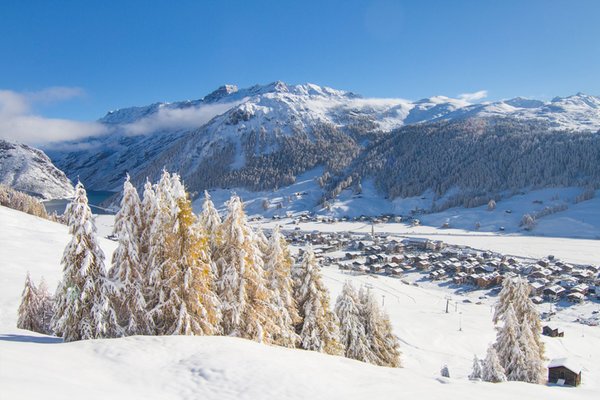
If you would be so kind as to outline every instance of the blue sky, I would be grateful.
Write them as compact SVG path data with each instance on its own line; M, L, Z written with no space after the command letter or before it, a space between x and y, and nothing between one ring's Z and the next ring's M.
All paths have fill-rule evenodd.
M368 97L397 97L416 99L436 95L457 96L462 93L486 90L490 99L524 96L547 99L581 91L600 96L600 1L507 0L499 1L353 1L203 1L26 1L0 0L0 89L14 93L36 93L54 87L69 88L70 92L27 103L30 111L44 116L93 121L111 109L154 102L200 98L224 83L232 83L242 87L279 80L291 83L311 82L356 92Z

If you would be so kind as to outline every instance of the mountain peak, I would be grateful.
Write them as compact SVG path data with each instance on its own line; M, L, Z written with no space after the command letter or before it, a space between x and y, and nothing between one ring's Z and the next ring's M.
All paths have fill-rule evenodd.
M229 95L238 91L238 87L235 85L226 84L226 85L221 86L206 96L204 97L204 101L208 102L212 102L217 101Z

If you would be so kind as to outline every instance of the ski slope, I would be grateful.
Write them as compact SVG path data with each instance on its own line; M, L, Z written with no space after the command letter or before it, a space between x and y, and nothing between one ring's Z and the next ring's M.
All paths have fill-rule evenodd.
M66 227L0 206L0 397L10 399L66 399L70 398L109 399L348 399L438 398L487 399L524 398L529 399L596 399L599 395L600 328L583 327L570 321L580 310L574 308L561 313L553 324L565 330L565 338L545 339L548 358L570 356L583 366L583 385L577 388L563 388L512 382L499 384L469 381L466 377L470 371L473 353L483 357L486 347L494 338L490 309L493 299L483 300L483 304L474 304L481 292L466 294L474 303L462 303L462 297L453 294L451 313L443 312L449 290L429 285L410 286L394 278L347 275L333 269L323 268L324 279L334 297L338 294L345 279L370 284L377 295L382 297L402 346L404 368L396 369L377 367L351 360L305 351L267 346L241 339L224 337L135 337L63 343L59 339L16 329L16 313L26 272L38 283L43 274L52 290L60 277L60 256L69 238ZM101 239L100 243L108 257L115 248L115 242ZM443 364L448 364L452 379L441 378L438 373Z

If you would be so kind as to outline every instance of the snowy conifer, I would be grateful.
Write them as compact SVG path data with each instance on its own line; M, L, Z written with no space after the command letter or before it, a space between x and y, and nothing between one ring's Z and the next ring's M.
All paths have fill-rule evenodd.
M106 275L104 264L104 255L97 242L95 224L88 204L86 192L80 181L76 187L75 197L68 207L70 219L69 230L72 237L65 250L62 257L63 277L58 286L54 301L54 315L52 323L54 331L66 341L118 336L119 330L115 312L109 300L109 295L113 288Z
M478 356L474 355L473 362L472 371L468 378L471 380L478 380L482 378L482 374L480 360L476 357Z
M519 338L519 325L512 304L509 304L504 314L503 325L498 328L497 337L495 347L499 360L505 371L508 380L521 380L526 376L525 365L524 366L525 358L521 348Z
M304 253L303 259L300 265L294 269L294 291L301 321L297 326L296 331L300 336L300 348L335 355L342 355L344 351L340 341L339 325L336 315L330 310L329 301L329 294L321 279L318 265L313 251L310 246Z
M240 198L234 194L227 203L228 215L220 226L218 232L220 243L215 253L217 272L218 270L217 291L221 302L222 320L222 327L224 335L238 336L255 340L260 342L271 343L278 330L275 320L274 310L270 303L273 293L268 287L263 266L262 255L254 239L254 234L248 223Z
M264 256L265 264L266 277L268 284L274 295L271 300L271 302L276 318L276 323L279 327L278 332L274 337L274 343L286 347L296 347L299 337L295 331L295 326L300 320L296 303L293 296L293 282L291 276L291 270L293 263L293 259L288 248L287 243L281 234L277 226L273 231L269 241L266 244L266 248Z
M210 264L208 240L198 228L195 215L193 214L190 200L186 197L178 199L178 212L174 226L174 230L168 239L171 245L164 264L165 268L164 275L169 278L164 281L163 296L153 310L157 332L161 334L192 335L211 335L219 332L219 302L214 290L214 279Z
M359 294L361 305L360 310L361 320L365 328L365 331L371 351L374 357L371 362L377 365L392 367L400 367L400 355L398 338L393 333L391 323L388 316L380 308L373 294L370 290L361 287Z
M18 328L36 332L40 332L39 310L40 306L36 287L31 279L29 271L26 276L24 288L21 295L21 302L18 309L18 315L17 326Z
M53 315L53 298L48 289L48 287L43 277L36 289L38 300L38 318L40 330L40 333L48 334L52 334L52 330L51 323Z
M361 306L358 294L350 281L346 281L343 287L342 292L337 299L335 307L335 311L340 323L340 335L341 341L345 349L345 357L367 362L375 362L375 356L371 350L361 318Z
M171 278L167 271L175 271L174 260L171 256L174 239L173 235L177 218L179 211L178 200L185 195L175 183L170 173L164 170L159 181L154 188L155 198L155 209L156 213L148 234L148 253L146 277L146 302L152 318L157 325L162 324L156 320L161 318L158 309L165 300L169 289L167 283ZM155 330L156 334L165 334L165 331Z
M130 182L129 175L127 175L124 185L120 209L115 218L113 233L118 239L118 246L113 254L112 267L109 272L109 276L115 284L115 293L110 297L116 308L118 321L126 335L147 334L152 333L152 321L147 312L143 290L145 282L143 267L141 261L141 249L140 235L142 228L141 204L136 189Z
M215 252L219 244L219 239L218 235L220 226L222 222L219 214L212 201L209 193L206 191L204 192L205 198L203 204L202 211L199 217L199 222L205 231L208 237L211 252Z
M486 357L482 364L481 377L483 381L496 383L503 382L507 380L506 375L504 369L500 363L497 353L494 346L489 346L487 352Z
M531 383L542 383L544 378L545 369L543 364L543 360L539 357L539 349L529 325L527 324L522 324L520 332L519 342L524 358L524 364L526 371L520 380Z

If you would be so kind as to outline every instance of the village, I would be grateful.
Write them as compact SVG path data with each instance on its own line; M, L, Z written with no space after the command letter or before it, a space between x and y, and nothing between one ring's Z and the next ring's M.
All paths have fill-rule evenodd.
M292 245L300 247L311 244L322 265L335 267L353 274L373 274L403 279L408 274L419 272L421 280L434 281L459 291L488 289L498 291L503 280L508 277L520 275L527 278L531 286L532 301L537 304L548 303L575 304L587 301L598 302L600 298L600 267L595 265L577 265L564 262L551 255L537 260L478 250L464 246L451 245L441 241L422 238L414 238L371 233L303 231L297 227L292 231L284 231L287 239Z

